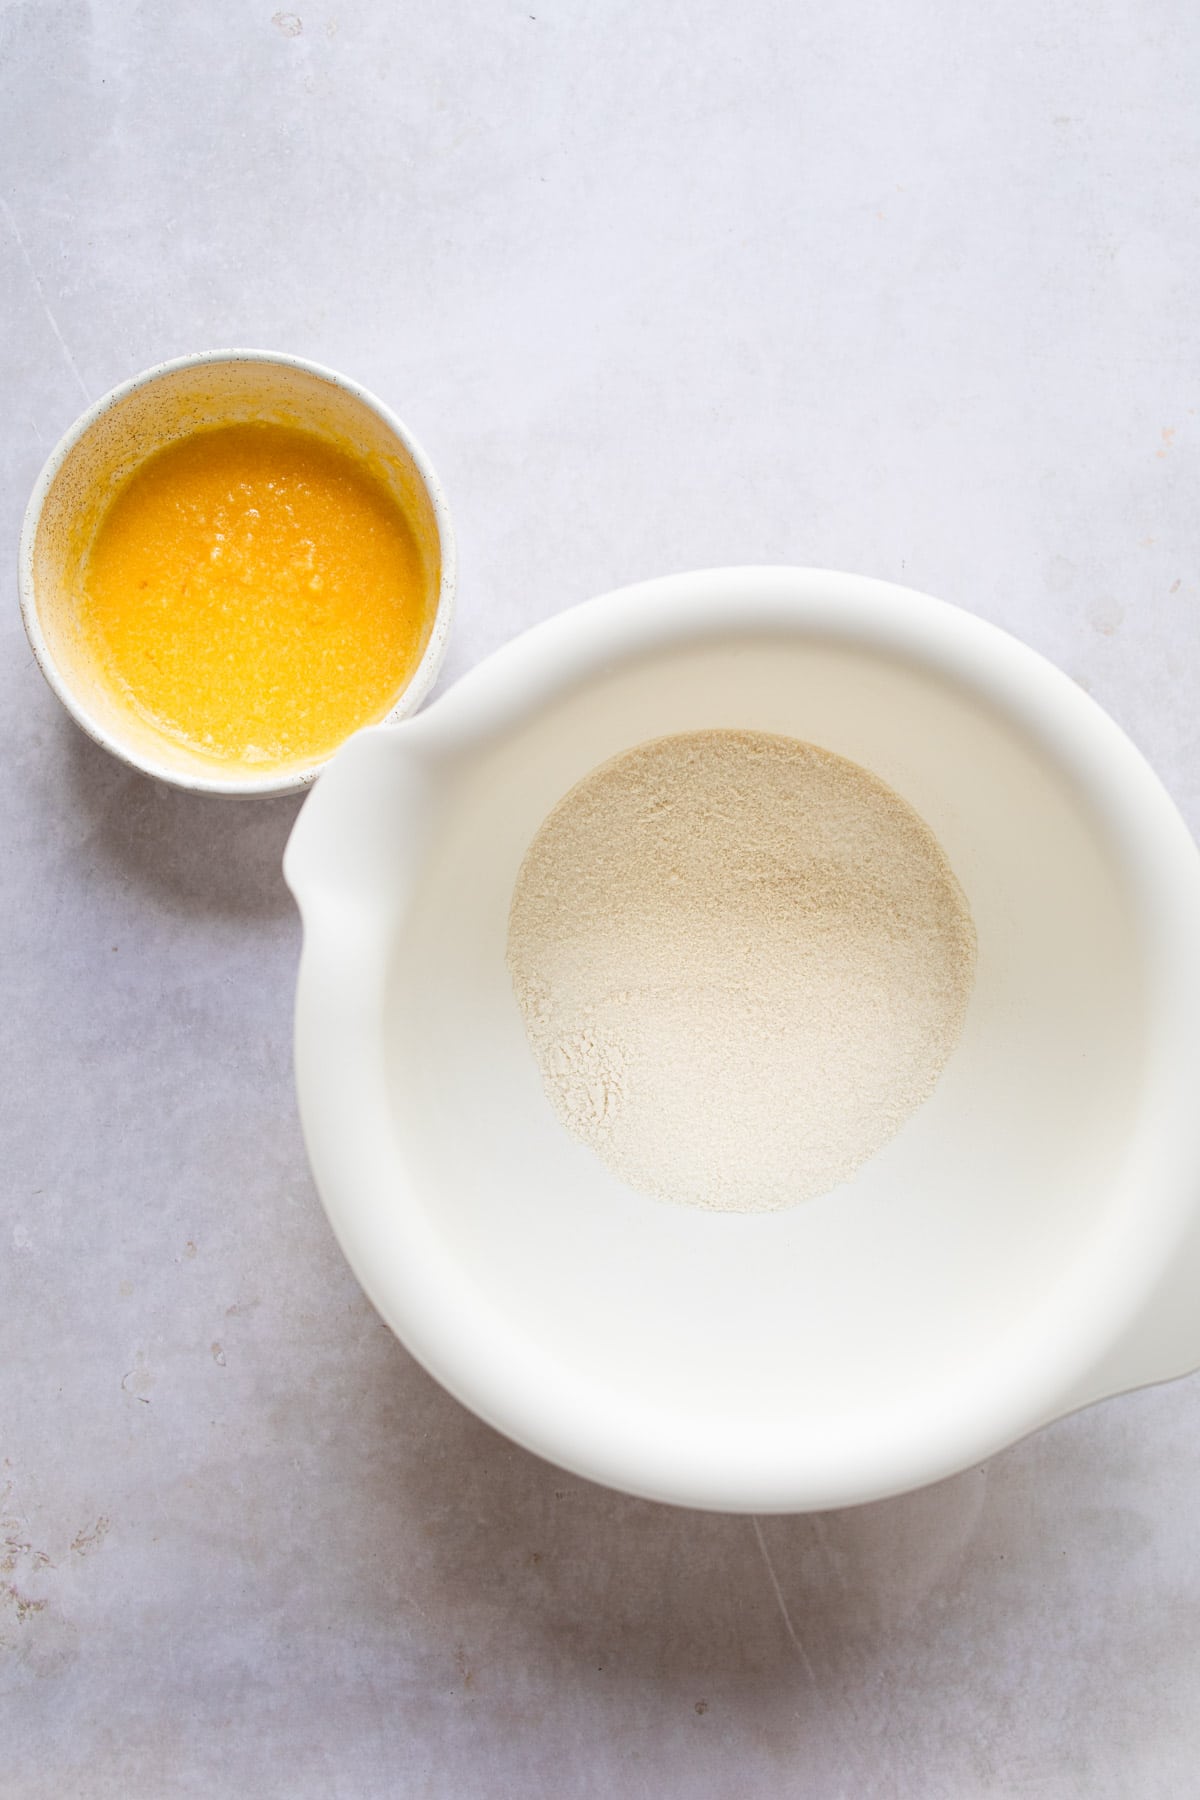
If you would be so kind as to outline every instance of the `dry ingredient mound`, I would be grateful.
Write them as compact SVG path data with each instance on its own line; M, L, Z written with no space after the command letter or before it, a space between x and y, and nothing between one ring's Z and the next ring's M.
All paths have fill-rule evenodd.
M660 1198L719 1210L772 1211L826 1191L851 1177L929 1096L960 1033L974 973L975 935L966 900L936 839L917 813L883 782L853 762L801 741L757 732L710 730L650 741L596 769L567 794L539 828L518 875L509 921L508 964L531 1046L556 1114L622 1181Z

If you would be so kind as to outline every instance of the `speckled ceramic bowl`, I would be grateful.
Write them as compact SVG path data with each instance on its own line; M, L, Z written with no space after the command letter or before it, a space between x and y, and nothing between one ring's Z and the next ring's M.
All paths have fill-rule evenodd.
M82 566L102 515L121 482L150 454L197 429L218 424L266 420L303 427L368 460L400 502L420 546L436 601L431 634L415 672L398 684L386 719L396 722L416 711L435 681L446 650L454 603L455 547L448 506L429 460L405 426L383 403L342 375L302 359L270 352L230 350L206 352L158 365L115 389L89 409L63 437L39 475L26 512L20 546L20 597L27 635L43 675L75 720L96 742L141 771L181 787L215 794L272 795L304 789L329 759L258 768L222 764L178 743L122 705L101 677L79 631L78 602Z

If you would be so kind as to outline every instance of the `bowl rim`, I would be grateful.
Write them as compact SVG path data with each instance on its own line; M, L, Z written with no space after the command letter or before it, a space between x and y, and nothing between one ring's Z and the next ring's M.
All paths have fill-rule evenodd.
M367 1295L405 1346L459 1400L518 1443L578 1475L647 1498L712 1510L758 1512L814 1510L880 1499L957 1473L1093 1397L1088 1380L1136 1330L1194 1226L1200 1198L1200 1120L1192 1075L1200 1048L1200 852L1156 774L1118 725L1062 671L999 627L949 604L887 582L819 570L751 566L669 576L615 591L545 620L480 663L416 721L358 734L302 811L285 856L285 872L305 921L294 1027L301 1122L317 1187L333 1229ZM375 1129L382 1090L361 1039L378 1036L365 982L380 977L365 911L356 907L353 944L345 933L345 907L324 905L318 846L344 803L363 816L358 784L377 756L461 751L619 657L764 623L901 653L991 703L1077 786L1130 882L1147 994L1146 1093L1107 1213L1061 1277L982 1359L865 1443L848 1435L835 1448L780 1441L778 1427L719 1430L680 1418L667 1430L545 1364L458 1269L405 1193L420 1186L399 1161L373 1193L361 1145L348 1157L347 1137Z
M441 576L430 636L416 668L381 724L392 724L410 716L420 706L437 680L446 654L454 613L457 578L457 557L454 530L444 489L424 448L398 415L369 389L324 364L282 351L235 348L191 352L155 364L113 387L79 415L51 451L37 477L24 512L18 551L18 583L23 624L38 668L65 709L87 735L121 761L144 774L186 791L239 798L278 796L302 791L309 787L338 751L285 773L239 777L182 770L142 753L113 733L91 711L75 691L55 657L42 626L34 570L34 551L45 503L60 470L75 446L106 414L123 404L132 394L180 371L217 364L270 364L296 369L338 388L375 414L411 457L425 487L434 513L441 555Z

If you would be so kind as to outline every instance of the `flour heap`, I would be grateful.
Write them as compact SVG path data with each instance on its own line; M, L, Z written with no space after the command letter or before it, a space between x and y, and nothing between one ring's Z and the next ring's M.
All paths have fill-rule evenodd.
M565 1126L595 1150L618 1178L663 1199L722 1210L774 1210L832 1189L885 1144L932 1091L961 1030L974 974L975 934L966 900L933 833L907 803L863 767L805 742L751 731L700 731L648 742L593 771L562 800L539 829L518 875L509 924L507 965L548 1097Z

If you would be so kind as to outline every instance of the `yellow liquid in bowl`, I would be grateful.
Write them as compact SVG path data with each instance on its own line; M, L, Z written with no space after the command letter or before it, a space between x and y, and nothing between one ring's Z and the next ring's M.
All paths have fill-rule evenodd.
M86 646L115 692L149 724L191 750L226 763L301 764L325 758L354 730L384 717L417 667L430 635L437 595L406 514L378 478L352 455L299 428L246 422L202 430L155 453L123 484L101 521L84 568L79 622Z

